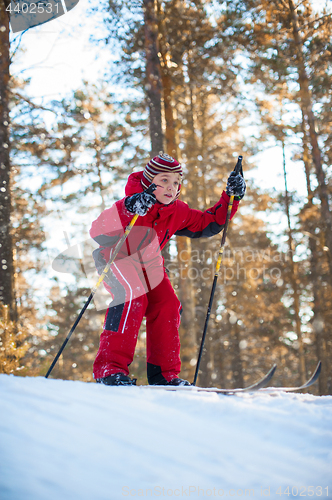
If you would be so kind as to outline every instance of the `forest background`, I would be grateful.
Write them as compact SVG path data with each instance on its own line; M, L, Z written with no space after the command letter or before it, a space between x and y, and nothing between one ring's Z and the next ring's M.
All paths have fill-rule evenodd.
M10 35L6 0L0 0L0 304L0 372L24 376L44 375L81 309L97 277L92 268L88 227L102 210L123 197L126 178L134 170L142 170L149 157L162 150L178 158L185 172L181 198L193 208L204 210L217 202L239 154L243 155L247 192L229 230L198 381L198 385L232 387L250 384L277 362L276 385L294 385L306 379L322 359L322 373L314 394L332 394L331 348L332 224L331 204L332 40L331 1L316 10L310 0L235 1L121 0L89 4L88 16L98 29L92 30L91 43L108 61L100 78L86 67L86 78L72 91L60 92L58 99L31 93L31 81L21 72L25 34ZM164 254L173 285L183 305L181 328L182 377L193 378L221 235L208 239L172 238ZM51 375L58 378L92 381L92 364L97 350L107 299L104 293L97 306L88 309ZM258 153L275 146L282 151L280 165L265 155L265 169L279 168L284 174L284 188L256 185L250 173ZM145 384L145 331L142 325L131 374ZM306 190L288 190L286 177L296 164L302 170Z

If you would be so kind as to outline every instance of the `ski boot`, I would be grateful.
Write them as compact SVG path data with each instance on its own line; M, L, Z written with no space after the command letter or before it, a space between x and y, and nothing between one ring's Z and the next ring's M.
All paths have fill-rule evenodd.
M178 386L190 386L193 384L191 384L186 380L179 378L174 378L169 382L165 385Z
M101 383L105 385L118 386L125 385L123 386L130 385L136 385L136 383L137 379L131 379L126 375L122 373L117 373L106 377L96 379L96 383Z

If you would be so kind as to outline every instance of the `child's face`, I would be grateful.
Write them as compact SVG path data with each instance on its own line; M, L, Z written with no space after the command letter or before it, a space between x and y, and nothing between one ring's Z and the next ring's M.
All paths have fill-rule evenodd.
M159 202L167 205L171 203L176 197L180 183L180 178L179 174L175 173L160 173L154 177L152 182L157 185L157 189L153 192Z

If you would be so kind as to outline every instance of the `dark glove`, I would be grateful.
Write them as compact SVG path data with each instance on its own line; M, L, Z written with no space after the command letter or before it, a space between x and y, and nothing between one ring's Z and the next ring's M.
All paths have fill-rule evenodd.
M153 183L149 188L141 193L134 194L130 197L126 198L124 203L128 211L135 213L141 216L145 216L148 211L157 201L155 195L151 193L157 188Z
M226 194L229 196L234 195L235 199L237 200L241 200L244 196L246 189L246 184L241 174L237 174L234 172L232 172L229 177L227 183L226 190Z

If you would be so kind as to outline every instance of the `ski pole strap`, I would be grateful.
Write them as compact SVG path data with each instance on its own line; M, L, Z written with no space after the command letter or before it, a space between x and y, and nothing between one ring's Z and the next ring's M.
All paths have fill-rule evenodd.
M126 228L125 232L121 238L118 242L115 248L112 256L106 265L95 286L93 287L92 291L92 295L94 295L102 282L114 261L122 245L123 244L139 216L138 214L135 214L131 221Z

